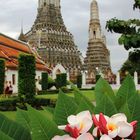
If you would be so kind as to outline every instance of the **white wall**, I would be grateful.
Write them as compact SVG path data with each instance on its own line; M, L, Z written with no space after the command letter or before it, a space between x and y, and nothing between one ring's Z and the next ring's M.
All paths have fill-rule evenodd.
M61 64L57 64L52 71L52 78L55 79L56 79L56 74L57 70L60 70L61 73L67 73L65 69Z
M13 88L13 93L17 93L18 89L18 85L17 87L18 83L18 74L17 70L7 70L6 73L6 77L5 81L9 81L7 82L11 81L12 82L12 75L15 75L15 85L13 85L13 82L12 84Z
M18 71L16 70L7 70L5 74L6 76L6 77L5 81L9 81L7 82L11 81L12 83L13 89L13 93L18 93ZM41 90L41 85L39 83L39 79L41 79L42 72L45 72L43 71L36 71L36 75L35 79L37 79L36 85L37 87L37 89ZM12 75L15 75L15 84L13 85Z

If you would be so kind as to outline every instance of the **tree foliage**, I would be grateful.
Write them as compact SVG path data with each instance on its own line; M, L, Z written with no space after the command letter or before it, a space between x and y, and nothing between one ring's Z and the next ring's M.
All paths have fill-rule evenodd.
M28 99L32 99L35 94L36 90L34 89L36 89L35 80L36 70L35 61L35 57L32 55L22 54L19 56L18 63L19 61L18 74L18 89L19 93L25 95L26 98Z
M136 64L140 62L140 20L138 19L130 19L126 21L124 20L120 20L116 18L112 18L111 20L107 21L106 27L108 31L117 33L121 34L121 35L118 41L120 45L124 45L124 47L128 52L129 50L129 56L128 60L133 64L131 65L135 65L135 72L138 68L139 70L139 65ZM134 0L133 10L134 8L134 10L139 9L140 9L140 0ZM124 64L125 67L127 65L125 64L130 64L127 60L127 63Z
M4 90L4 86L5 76L5 60L1 59L0 60L0 94L3 94Z

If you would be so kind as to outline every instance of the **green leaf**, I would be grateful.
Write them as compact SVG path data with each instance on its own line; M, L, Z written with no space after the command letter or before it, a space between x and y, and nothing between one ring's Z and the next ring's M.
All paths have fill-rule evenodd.
M128 75L123 82L123 83L118 91L116 95L116 104L115 102L117 109L120 109L121 107L122 106L126 103L129 98L136 93L136 90L133 78L129 75Z
M54 118L55 122L59 125L63 125L67 124L67 117L71 115L76 113L78 107L74 99L74 98L68 96L63 93L59 93L58 99L56 105L54 113Z
M11 120L10 120L4 116L5 115L0 114L0 131L1 131L7 135L15 140L31 140L31 138L30 131L29 131L21 125L16 122L15 122Z
M120 113L124 113L126 115L129 122L132 121L130 117L131 115L128 105L128 103L126 103L123 105L122 106L119 111Z
M54 114L54 111L55 109L51 107L46 106L48 107L42 107L47 110L51 113Z
M32 130L32 140L50 140L56 135L63 135L63 132L60 130L58 128L56 124L46 116L46 118L43 114L29 106L28 105L28 109L30 120L31 120L30 123Z
M78 105L78 108L77 113L78 113L82 111L89 110L92 114L93 112L95 107L94 107L93 103L90 103L92 102L81 93L80 92L78 89L73 91L75 92L74 93L75 99Z
M15 140L13 139L1 131L0 132L0 140Z
M137 134L136 132L137 136L136 140L139 140L140 138L140 107L139 109L140 102L140 98L138 94L133 95L128 101L128 104L131 115L130 117L131 121L137 120L138 121Z
M24 127L28 129L30 131L31 131L30 120L28 113L29 112L19 109L17 109L16 116L16 121Z
M110 100L114 103L116 98L114 92L111 87L104 79L100 78L97 83L95 87L95 93L96 103L97 105L100 104L101 101L104 96L102 96L106 94Z
M40 112L43 114L43 115L48 117L48 120L49 118L52 122L53 120L53 113L49 111L51 110L49 110L50 108L47 109L47 107L43 107L44 110Z
M117 110L114 104L107 95L101 95L103 96L101 100L100 99L100 103L96 106L94 113L95 111L95 114L103 113L108 116L111 116L117 113Z

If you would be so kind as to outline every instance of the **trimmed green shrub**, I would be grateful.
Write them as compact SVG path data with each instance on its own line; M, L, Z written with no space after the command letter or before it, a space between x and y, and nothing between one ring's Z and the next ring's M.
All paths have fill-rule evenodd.
M25 95L26 98L30 100L31 99L34 97L36 91L35 78L36 73L35 58L33 55L23 54L22 53L19 57L18 62L19 62L18 75L18 88L19 94L21 94Z
M4 89L5 75L5 60L4 59L0 59L0 94L3 94L4 93Z
M56 84L55 80L54 80L50 77L48 77L48 89L52 88L54 85L56 88ZM40 79L39 84L42 85L42 80L41 81Z
M8 99L0 101L0 111L15 111L16 110L16 106L17 100L15 99Z
M51 99L50 101L50 105L48 106L55 108L57 101L57 99Z
M37 109L41 109L42 111L42 106L49 106L50 104L50 99L38 98L32 98L32 100L30 100L23 98L23 100L21 103L21 99L17 98L12 98L14 99L8 98L10 99L5 99L0 101L0 111L16 111L18 107L19 108L25 110L27 110L27 104L29 104L33 107Z
M48 79L48 89L52 88L54 85L56 88L56 84L55 80L53 80L50 76Z
M42 73L42 80L41 84L42 86L42 90L47 90L48 88L48 74L49 73L46 72Z
M91 90L95 90L95 89L94 85L92 88L91 86Z
M50 104L50 99L40 98L34 98L32 102L30 104L31 106L37 109L42 109L42 106L49 106ZM27 103L29 102L27 101L26 101Z
M69 93L70 91L66 86L62 86L64 87L61 87L61 90L65 93Z
M67 85L67 74L65 73L61 73L63 74L58 74L56 78L56 87L59 88L63 87Z
M97 74L99 75L96 75L96 83L101 77L101 75Z
M82 75L78 75L77 78L77 87L80 88L82 87Z
M38 95L42 95L53 94L58 94L59 92L59 90L57 89L55 90L48 90L40 91L39 90Z

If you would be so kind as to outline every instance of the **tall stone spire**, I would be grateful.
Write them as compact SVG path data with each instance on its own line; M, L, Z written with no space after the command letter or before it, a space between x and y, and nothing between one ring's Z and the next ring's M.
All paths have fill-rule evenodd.
M90 11L91 15L90 13L90 19L93 20L99 20L99 15L98 4L96 0L92 0L91 7L91 13Z
M64 23L61 12L60 0L38 0L38 11L36 19L31 29L26 35L27 39L31 46L36 47L37 50L39 54L46 63L52 68L56 65L59 64L63 65L64 68L68 70L70 74L70 79L72 79L71 77L75 77L76 79L76 75L80 72L82 65L80 56L81 56L80 52L75 44L73 39L73 35L68 31Z
M54 7L60 7L60 0L38 0L38 7L39 9L46 6L52 4L56 6Z
M21 30L20 34L18 38L18 40L25 42L27 42L26 36L25 35L23 31L23 22L21 22Z
M96 0L92 0L90 8L90 15L89 32L89 41L87 51L86 53L86 57L84 61L85 63L85 68L87 69L89 77L93 79L93 77L94 79L96 74L96 70L97 66L104 74L106 71L106 70L110 69L110 53L107 48L106 45L105 40L105 36L102 35L101 31L101 27L100 23L99 14L98 4Z

